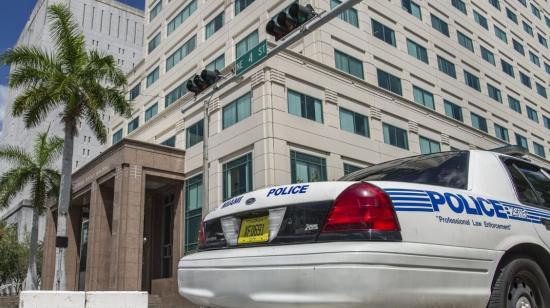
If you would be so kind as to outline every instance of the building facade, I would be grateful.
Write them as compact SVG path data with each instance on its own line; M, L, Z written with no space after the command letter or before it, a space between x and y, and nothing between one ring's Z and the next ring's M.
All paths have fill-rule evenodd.
M38 0L15 46L34 45L49 51L53 50L54 46L50 35L46 12L48 6L55 3L63 3L69 6L85 37L87 49L96 49L106 54L110 54L114 56L119 66L126 72L130 72L142 57L143 34L144 28L142 11L114 0ZM37 127L30 129L26 129L22 118L11 117L11 105L18 92L12 92L6 108L3 130L0 133L0 145L16 145L31 151L35 140L38 133L46 131L49 126L51 135L63 136L63 127L59 120L58 112L53 112ZM80 122L78 135L75 140L74 151L73 169L77 170L86 163L105 150L107 146L100 144L87 124ZM29 205L29 192L25 192L14 199L9 208L0 214L1 218L12 224L17 225L19 238L23 238L30 230L32 219L32 209ZM107 124L113 115L107 110L101 116ZM9 166L0 161L0 173L8 170ZM41 240L44 233L43 218L39 230ZM61 164L60 159L56 165L60 170Z

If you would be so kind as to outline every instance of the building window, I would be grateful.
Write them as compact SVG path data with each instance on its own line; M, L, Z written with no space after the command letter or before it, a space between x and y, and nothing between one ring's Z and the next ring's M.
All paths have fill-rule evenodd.
M518 0L518 2L520 2L523 6L527 7L527 5L526 0Z
M410 0L402 0L402 8L405 10L410 14L414 16L420 20L422 20L422 18L421 7L416 3Z
M487 133L488 132L487 123L486 119L483 117L479 115L472 112L471 111L471 116L472 126L475 128Z
M536 83L536 90L539 95L545 98L547 98L547 93L546 88L537 82Z
M494 100L500 103L502 103L502 97L501 92L499 89L488 83L487 85L488 93L489 97L490 97Z
M543 115L543 119L545 128L550 129L550 118L546 116Z
M151 73L149 73L146 79L146 86L148 87L155 83L159 78L160 72L158 65Z
M461 107L449 101L445 100L444 99L444 104L445 114L450 117L461 122L463 122L463 118L462 109Z
M149 20L150 22L161 12L162 8L162 0L161 0L151 8L149 15Z
M504 127L495 123L494 125L495 131L495 136L500 139L508 143L509 143L509 134L507 128Z
M356 27L359 27L358 14L357 10L353 8L350 8L340 14L339 18L348 23ZM341 0L332 0L330 1L331 7L331 9L333 9L340 4L341 4Z
M545 64L545 70L547 74L550 74L550 64L546 63Z
M546 38L539 33L537 35L539 43L546 48L548 48L548 44Z
M532 2L531 4L531 8L533 15L534 15L538 18L541 19L541 16L540 11L537 7L536 8Z
M392 145L404 149L409 150L407 131L389 124L383 123L383 129L384 143Z
M290 90L288 90L288 112L291 114L311 120L321 123L323 123L323 110L321 101L312 97Z
M536 55L531 51L530 50L529 55L530 59L532 63L540 67L541 66L540 64L540 60L538 56Z
M171 137L162 142L161 141L161 145L172 147L175 147L176 145L176 137L174 136Z
M493 53L484 47L482 46L480 46L482 58L486 61L490 63L495 66L496 66L495 58Z
M527 139L523 136L517 133L515 133L516 141L516 145L517 145L528 150L528 144Z
M424 47L413 41L409 39L407 39L407 46L408 54L427 64L429 63L427 49Z
M472 52L474 52L474 48L472 39L466 36L466 35L459 31L457 31L457 36L459 44Z
M396 41L395 34L394 30L373 19L372 22L372 27L373 35L379 39L384 41L389 44L395 47L396 45Z
M514 78L515 78L515 74L513 66L504 60L501 59L501 64L503 72L504 72L510 76Z
M132 131L133 131L139 127L139 116L138 116L128 123L128 128L127 130L129 135Z
M431 21L432 27L438 31L446 36L450 37L449 28L448 29L448 24L438 17L432 14L431 15Z
M159 32L149 41L148 46L148 53L150 53L160 45L161 41L161 33Z
M360 135L367 137L369 137L369 122L367 117L358 113L342 108L340 108L340 128L343 130Z
M336 68L361 79L364 79L363 65L362 61L335 49L335 62Z
M362 167L357 166L345 163L344 162L343 167L344 175L347 175L356 171L363 169Z
M196 35L195 35L187 41L179 48L166 59L166 71L169 71L171 69L189 54L196 48Z
M498 26L494 25L494 28L496 36L505 43L507 44L508 43L507 36L506 32L505 32L501 29Z
M442 72L456 79L457 78L456 75L455 65L451 62L440 56L437 56L438 65L438 69Z
M518 22L517 15L508 8L506 8L506 14L508 18L516 24L518 24Z
M237 15L244 10L255 1L253 0L236 0L235 3L235 16Z
M429 108L433 110L435 110L434 99L433 94L423 89L413 85L413 91L414 101L419 104Z
M112 143L113 145L121 141L123 137L123 129L121 128L115 132L112 136Z
M185 188L185 196L186 200L185 205L185 253L196 251L198 247L197 241L202 217L203 192L202 175L198 175L186 181Z
M186 129L186 148L189 148L196 144L201 142L203 140L204 128L204 122L205 121L201 120L200 121L190 126Z
M237 59L243 55L258 44L259 42L258 31L256 30L240 41L236 44L236 57Z
M513 46L514 50L515 50L522 55L525 55L525 53L523 45L514 39L512 39Z
M521 114L522 113L521 109L521 105L519 101L520 100L515 99L514 97L508 96L509 107L516 112Z
M529 76L528 76L524 73L520 71L520 79L521 83L527 87L532 88L531 80Z
M298 152L294 151L290 151L291 161L291 179L292 183L307 183L312 182L327 181L326 160L323 158Z
M533 142L534 154L544 158L546 157L545 154L545 150L543 146L542 145L535 142Z
M223 54L208 64L205 68L207 70L214 71L216 70L221 71L225 66L225 54Z
M402 87L400 78L397 77L380 69L377 69L378 85L380 87L387 90L399 95L402 95Z
M172 104L180 98L184 96L188 91L186 87L186 85L187 81L186 81L167 94L165 97L165 108L169 107Z
M140 92L140 83L138 83L130 90L129 95L129 100L132 101L139 96Z
M188 17L195 12L197 8L197 4L196 0L192 0L187 6L182 9L182 11L171 20L169 22L167 25L167 35L170 35L177 28L186 21Z
M210 37L220 29L223 27L224 23L224 18L225 12L222 11L219 15L218 15L206 25L205 30L205 38L207 39Z
M467 14L466 4L461 0L452 0L451 2L453 6L464 14L468 15Z
M533 121L537 123L539 123L539 120L537 111L529 106L526 106L526 110L528 118Z
M223 107L223 130L251 116L251 94L247 93L229 104Z
M532 36L534 36L534 33L532 27L524 21L522 21L523 28L525 32Z
M223 194L224 200L226 200L244 193L251 191L253 186L252 171L252 153L247 154L223 165Z
M158 113L158 103L156 103L150 107L149 108L145 110L144 121L146 122L148 121Z
M473 11L474 19L480 26L481 26L487 30L489 29L488 24L486 17L485 17L475 10Z
M478 77L469 72L465 70L464 69L464 74L465 82L468 86L478 91L481 91L480 82Z
M419 139L421 154L427 154L441 152L441 148L440 143L431 139L421 136L420 135Z
M490 4L494 6L494 7L500 11L500 4L499 0L488 0Z

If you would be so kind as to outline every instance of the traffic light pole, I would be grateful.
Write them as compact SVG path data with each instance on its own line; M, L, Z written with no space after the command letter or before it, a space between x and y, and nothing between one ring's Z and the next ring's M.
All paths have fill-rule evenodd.
M286 50L290 46L303 38L310 33L314 31L349 9L364 0L348 0L343 2L330 11L321 13L316 17L307 23L301 26L287 36L281 39L279 44L274 48L263 58L249 67L248 70L253 69L279 53ZM206 211L203 210L203 217L209 210L209 198L208 155L209 123L209 116L208 111L209 105L214 93L219 89L239 80L242 76L234 74L228 78L221 80L208 90L197 95L193 103L180 111L185 113L199 104L204 102L204 107L203 144L203 204L206 208Z

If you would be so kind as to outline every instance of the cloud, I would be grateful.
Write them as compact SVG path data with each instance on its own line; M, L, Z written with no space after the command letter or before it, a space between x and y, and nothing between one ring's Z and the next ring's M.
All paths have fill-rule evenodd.
M5 115L5 111L7 103L8 97L8 87L4 85L0 85L0 131L2 131L3 127L3 120Z

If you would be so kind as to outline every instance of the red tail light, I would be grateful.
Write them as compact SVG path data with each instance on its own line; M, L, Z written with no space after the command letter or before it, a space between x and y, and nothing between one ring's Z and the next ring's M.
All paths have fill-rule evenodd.
M366 183L357 183L350 186L339 195L335 201L329 215L323 231L332 233L345 232L378 231L400 231L399 223L390 199L388 195L381 189L373 185Z
M198 239L198 248L204 247L206 243L206 238L204 225L204 221L201 221L199 230Z

